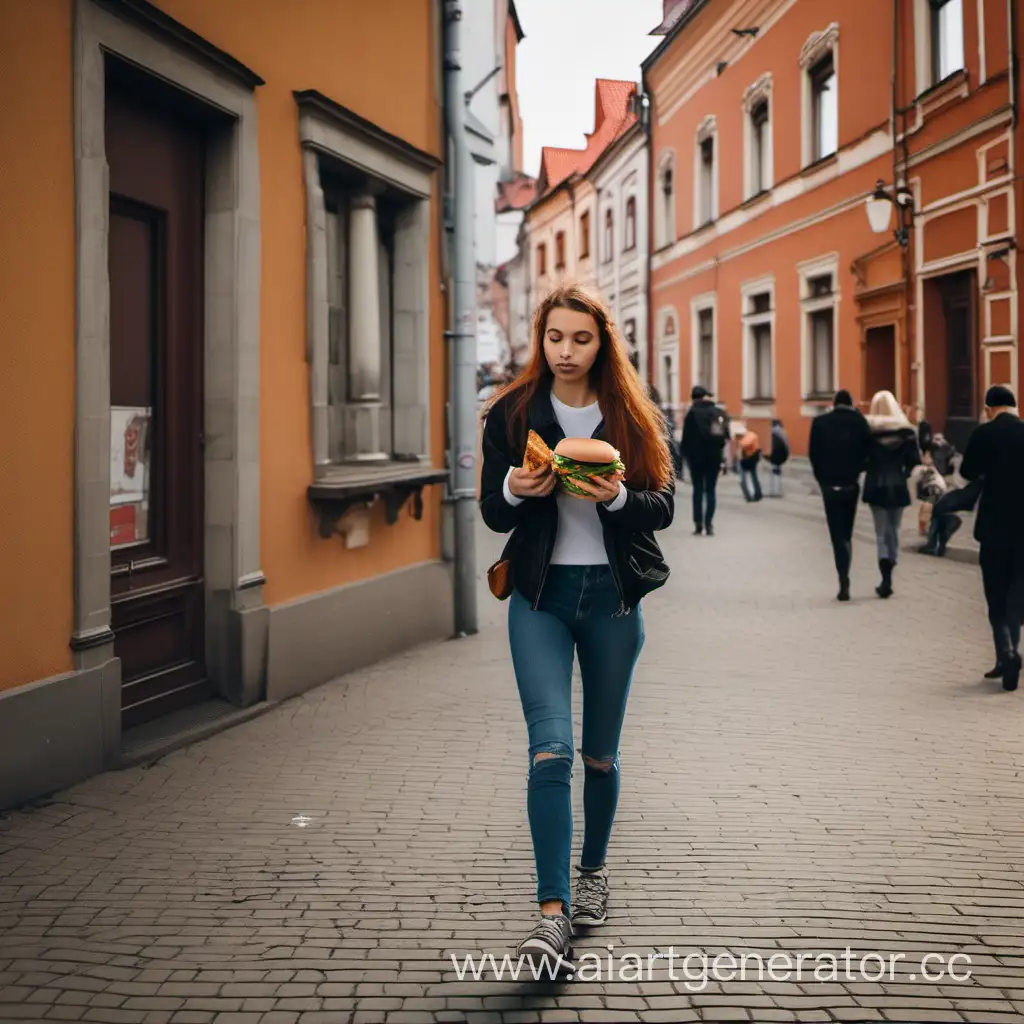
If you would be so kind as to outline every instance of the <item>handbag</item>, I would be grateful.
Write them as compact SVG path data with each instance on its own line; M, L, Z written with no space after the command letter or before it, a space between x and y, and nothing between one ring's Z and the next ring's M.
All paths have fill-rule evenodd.
M493 596L502 601L510 597L514 588L512 578L512 564L510 559L503 557L494 563L487 571L488 586Z

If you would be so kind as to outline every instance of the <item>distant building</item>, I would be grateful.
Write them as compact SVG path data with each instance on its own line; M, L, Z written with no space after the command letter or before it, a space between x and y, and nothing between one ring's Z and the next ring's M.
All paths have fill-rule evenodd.
M535 305L560 284L570 281L598 291L598 267L602 258L613 258L615 242L614 210L605 206L600 222L596 191L588 173L605 150L636 124L636 83L598 79L595 86L595 115L593 131L587 135L587 145L583 150L543 147L536 199L527 209L524 241L528 248L531 291Z
M784 419L796 452L805 452L810 423L841 385L863 405L877 389L891 389L904 407L962 443L977 420L985 387L997 381L1020 385L1018 349L1019 306L1016 210L1022 186L1014 171L1018 94L1013 54L1021 49L1021 26L1004 0L916 0L898 5L895 29L891 0L772 0L757 6L756 15L739 21L720 0L665 0L663 21L654 31L665 38L644 63L644 84L651 103L651 325L657 383L667 400L678 402L694 382L704 384L766 438L772 417ZM866 205L879 181L889 197L900 191L908 215L901 221L890 201L880 199L880 235L869 224Z

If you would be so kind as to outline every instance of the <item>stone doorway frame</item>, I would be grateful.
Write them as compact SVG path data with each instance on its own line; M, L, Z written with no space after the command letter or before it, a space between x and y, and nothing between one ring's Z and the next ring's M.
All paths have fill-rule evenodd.
M105 153L105 62L109 54L182 91L223 116L225 129L211 134L206 157L204 306L205 562L207 667L217 693L241 707L261 700L265 689L266 642L269 613L263 602L264 577L260 565L260 182L255 89L263 79L144 0L75 0L73 48L76 252L76 360L74 586L73 648L76 669L103 668L103 741L105 762L112 763L120 753L120 662L115 658L111 625L109 513L110 373L108 246L109 173Z

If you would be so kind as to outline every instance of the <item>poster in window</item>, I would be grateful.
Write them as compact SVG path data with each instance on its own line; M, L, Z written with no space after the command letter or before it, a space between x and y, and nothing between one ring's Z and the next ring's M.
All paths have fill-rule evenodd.
M149 538L150 439L151 411L148 407L112 406L111 411L110 485L110 541L112 549L139 543Z

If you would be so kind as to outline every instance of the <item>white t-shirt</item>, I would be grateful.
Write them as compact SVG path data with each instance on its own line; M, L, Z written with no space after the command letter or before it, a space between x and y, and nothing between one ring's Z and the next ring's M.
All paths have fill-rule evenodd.
M574 565L594 565L607 564L608 560L603 538L603 529L595 503L557 491L556 496L558 515L558 529L551 564ZM603 418L598 403L579 408L565 405L552 394L551 401L556 418L567 438L590 438ZM609 511L617 511L625 504L628 495L624 484L620 482L619 496L607 505ZM511 468L504 482L504 498L510 505L518 505L528 499L515 496L510 491L508 481Z

